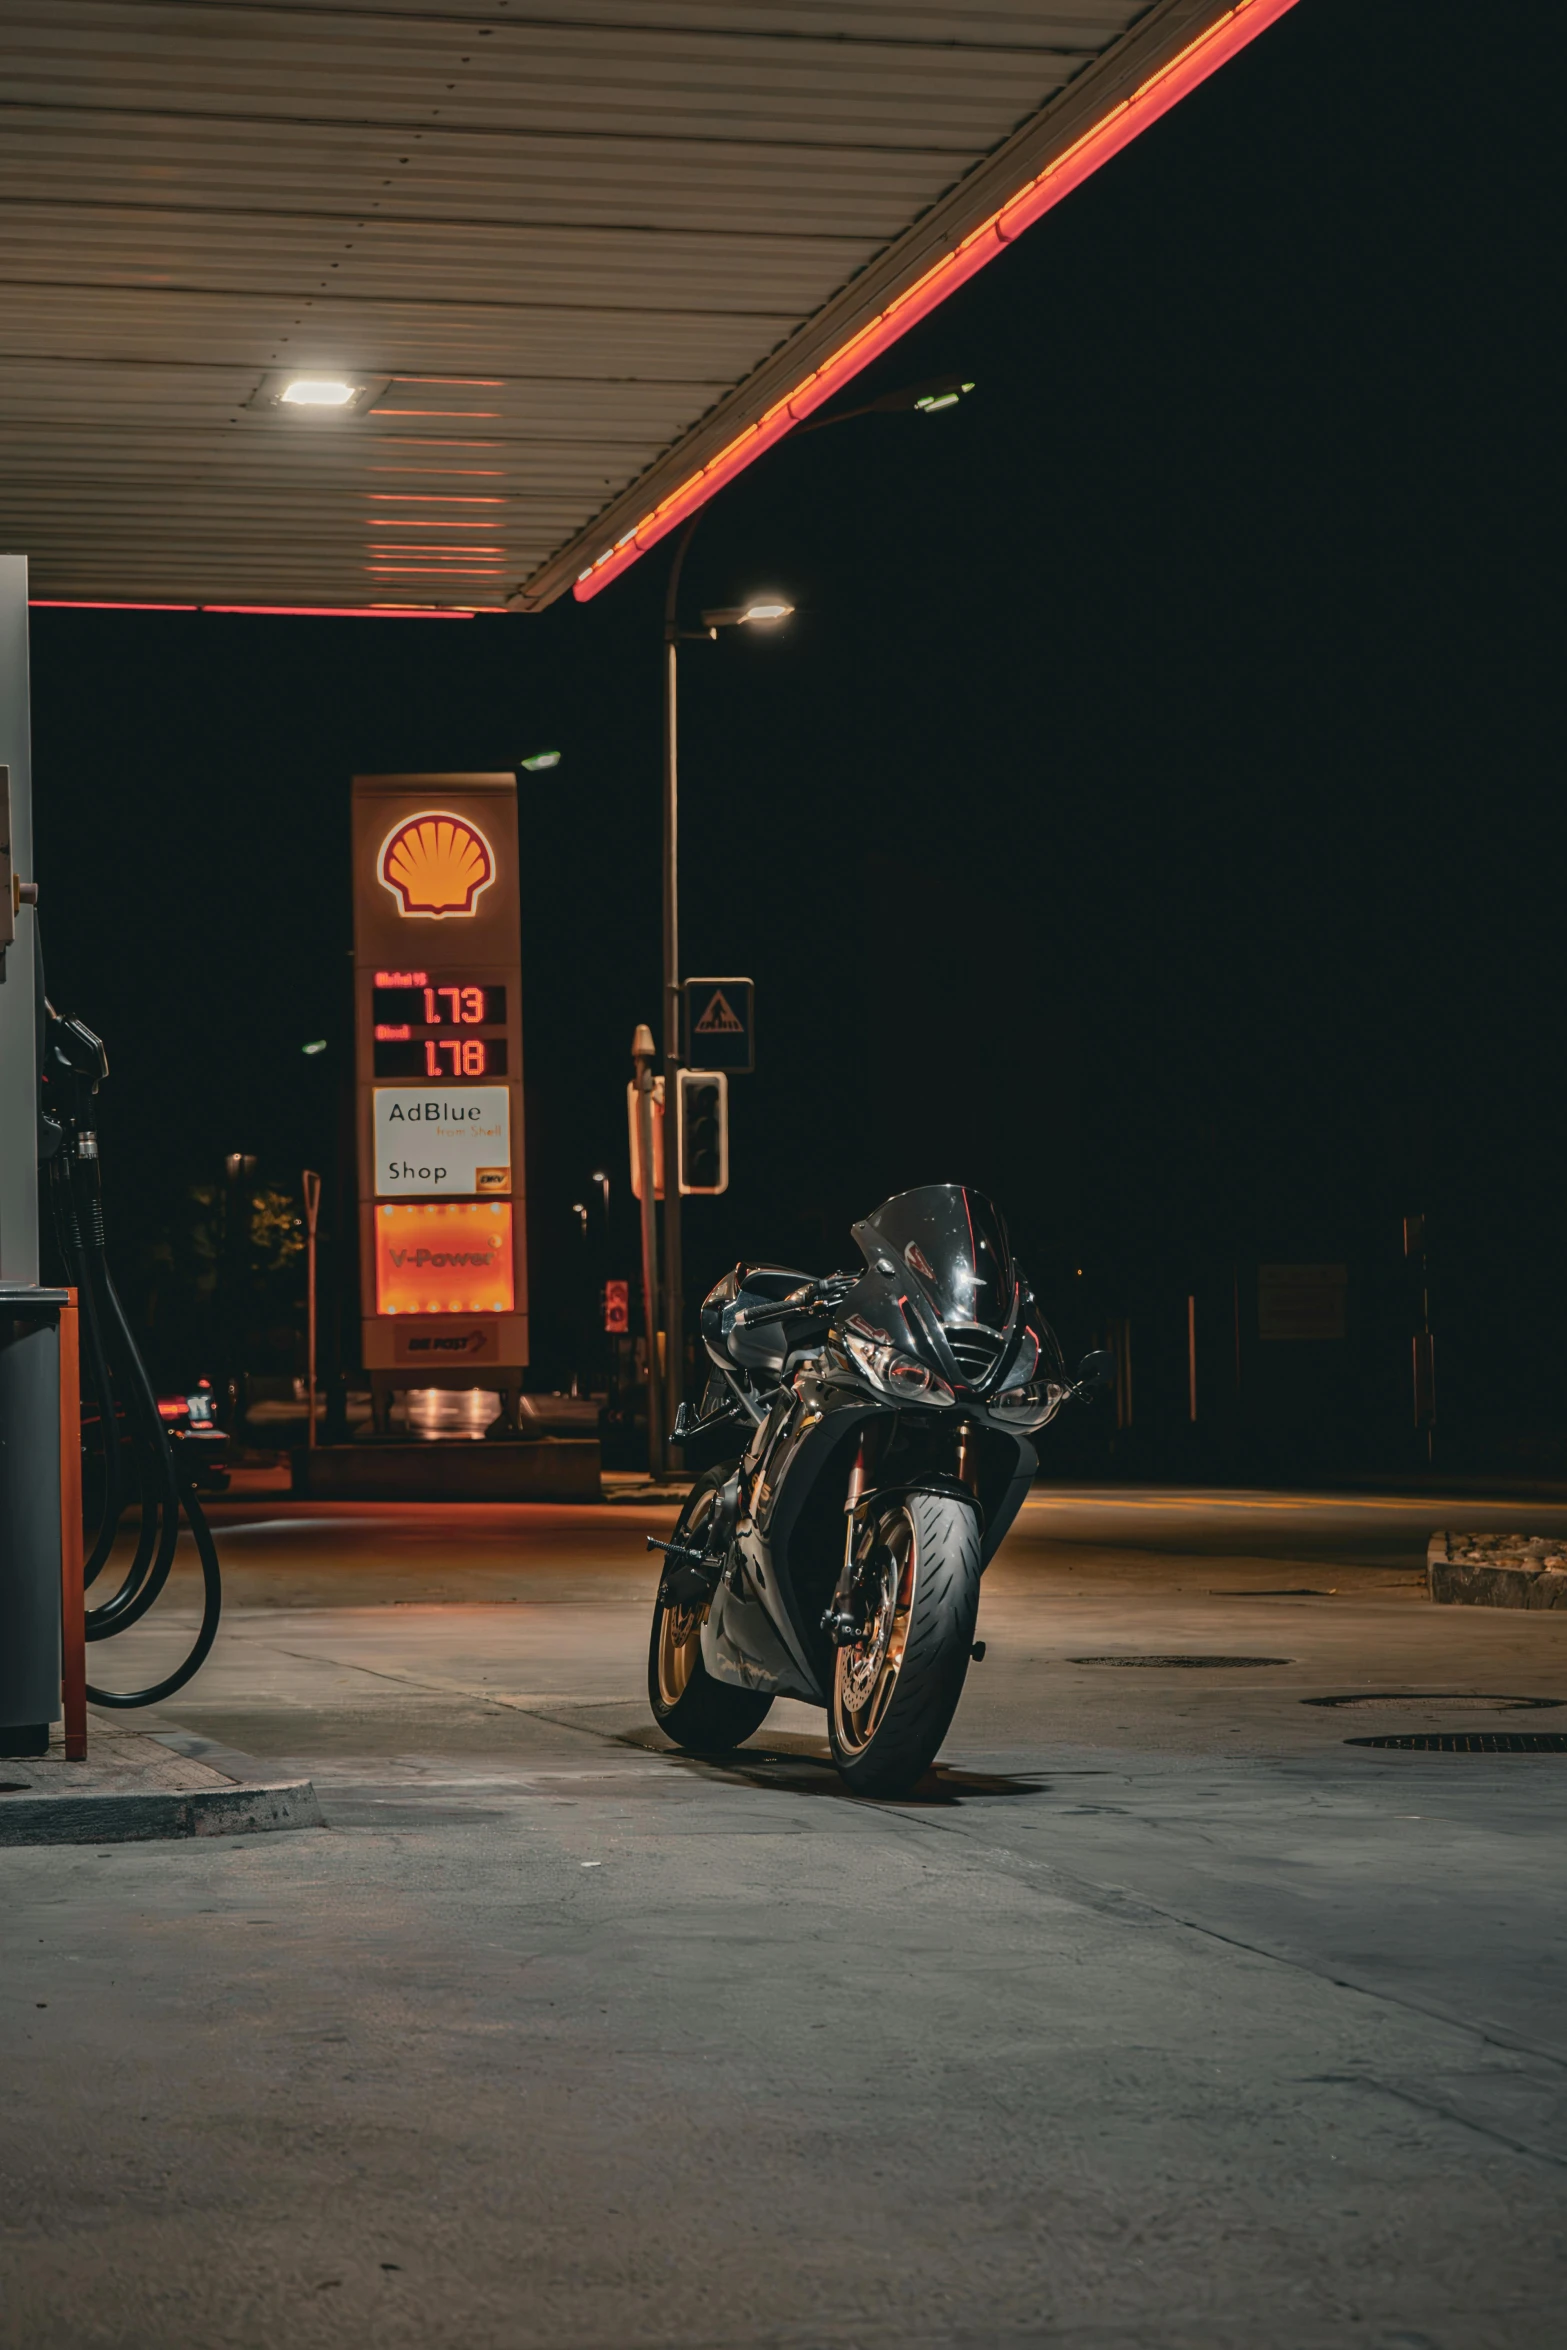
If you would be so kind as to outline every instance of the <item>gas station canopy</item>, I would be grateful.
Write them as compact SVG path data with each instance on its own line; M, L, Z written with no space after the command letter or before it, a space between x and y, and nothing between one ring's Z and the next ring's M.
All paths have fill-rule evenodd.
M0 541L30 554L34 600L271 609L537 609L568 589L591 596L1291 4L1291 0L928 0L361 0L4 0L5 351L0 357Z

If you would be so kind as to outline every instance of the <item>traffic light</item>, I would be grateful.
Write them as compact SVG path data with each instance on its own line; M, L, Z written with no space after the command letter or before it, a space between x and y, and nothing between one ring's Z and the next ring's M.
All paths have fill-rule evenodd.
M679 1073L678 1181L681 1194L719 1194L727 1189L729 1177L728 1153L727 1076L721 1072L682 1069Z

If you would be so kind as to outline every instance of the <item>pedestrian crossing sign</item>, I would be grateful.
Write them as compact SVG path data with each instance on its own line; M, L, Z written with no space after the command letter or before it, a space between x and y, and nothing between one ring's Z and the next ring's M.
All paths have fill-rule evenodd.
M683 984L683 1024L682 1059L687 1066L731 1073L748 1073L754 1069L754 984L747 978L687 979Z
M699 1035L736 1034L743 1032L744 1024L736 1014L721 989L715 990L707 1006L695 1023L693 1033Z

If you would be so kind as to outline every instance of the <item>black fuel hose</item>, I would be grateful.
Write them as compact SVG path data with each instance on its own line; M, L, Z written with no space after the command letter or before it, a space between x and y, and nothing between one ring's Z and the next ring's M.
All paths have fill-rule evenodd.
M114 1596L85 1614L88 1642L111 1638L139 1620L158 1600L174 1563L182 1512L196 1545L203 1581L203 1611L195 1642L178 1667L154 1685L136 1691L112 1691L89 1685L86 1696L97 1706L123 1711L158 1704L186 1685L203 1664L213 1645L221 1615L221 1574L212 1536L188 1477L182 1478L151 1382L109 1270L96 1149L81 1150L84 1137L72 1132L49 1163L57 1238L80 1302L84 1366L97 1413L102 1449L102 1492L95 1536L84 1563L84 1580L91 1582L109 1559L129 1498L122 1459L122 1423L135 1465L141 1520L134 1554Z
M145 1507L142 1534L132 1566L118 1593L87 1614L87 1640L107 1638L138 1620L157 1600L172 1568L178 1536L181 1495L170 1444L150 1383L104 1260L94 1265L89 1255L89 1268L98 1277L128 1373L129 1386L143 1430L143 1477L153 1487L151 1527L161 1526L149 1565L143 1562L149 1546L149 1519Z
M185 1686L204 1663L216 1636L221 1614L221 1572L210 1529L194 1493L187 1485L182 1492L182 1505L198 1552L203 1580L203 1614L196 1641L182 1663L162 1681L137 1692L112 1692L88 1685L86 1695L92 1703L104 1708L131 1709L158 1704Z

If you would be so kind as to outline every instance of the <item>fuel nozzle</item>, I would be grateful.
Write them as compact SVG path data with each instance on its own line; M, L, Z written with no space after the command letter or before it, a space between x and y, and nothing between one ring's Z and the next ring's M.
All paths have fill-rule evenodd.
M96 1127L93 1098L108 1074L107 1054L103 1041L80 1020L58 1014L52 1005L46 1004L46 1032L42 1071L48 1109L59 1120L77 1156L88 1159L97 1157Z
M55 1166L65 1194L56 1200L71 1235L101 1250L105 1244L94 1098L109 1070L104 1042L80 1020L60 1015L46 999L42 1084L43 1125L60 1136Z

